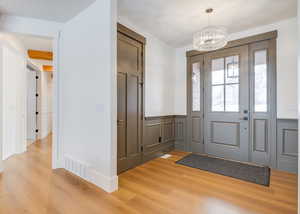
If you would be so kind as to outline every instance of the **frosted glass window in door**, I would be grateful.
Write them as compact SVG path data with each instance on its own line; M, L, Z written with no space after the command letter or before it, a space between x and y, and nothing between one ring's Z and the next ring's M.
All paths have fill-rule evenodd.
M255 112L267 112L267 50L259 50L261 51L256 51L254 55L255 62L254 63L254 106Z
M212 100L211 104L212 104L211 110L217 112L239 112L239 86L240 88L239 79L239 55L234 55L222 58L213 59L211 63L212 63L211 77L212 96Z
M237 55L233 56L226 57L225 61L225 65L226 71L225 80L226 84L233 83L238 83L239 81L239 56Z
M224 84L224 58L220 58L216 59L213 59L212 62L212 84L215 85L220 84Z
M200 111L201 101L200 102L201 96L201 86L200 69L200 63L194 63L192 66L192 111Z
M224 111L224 85L215 85L213 86L212 87L212 111Z
M239 84L229 84L231 85L226 85L226 90L225 88L226 94L226 100L225 111L230 112L238 112L239 110Z

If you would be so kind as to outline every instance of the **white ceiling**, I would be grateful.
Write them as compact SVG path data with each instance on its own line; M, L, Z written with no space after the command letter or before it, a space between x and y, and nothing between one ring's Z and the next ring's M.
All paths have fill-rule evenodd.
M65 22L75 16L81 11L86 8L96 0L0 0L0 14L6 14L10 15L28 17L47 20L52 21L61 22Z
M172 46L177 47L183 46L191 43L193 33L194 33L207 25L208 19L204 11L208 8L214 8L214 12L210 19L212 25L222 25L227 27L230 33L241 31L258 26L268 24L292 17L295 17L297 13L297 0L118 0L118 16L126 18L138 27L143 29Z
M47 38L43 37L34 36L19 34L14 34L17 40L23 45L26 50L31 49L35 50L48 51L52 51L52 39Z

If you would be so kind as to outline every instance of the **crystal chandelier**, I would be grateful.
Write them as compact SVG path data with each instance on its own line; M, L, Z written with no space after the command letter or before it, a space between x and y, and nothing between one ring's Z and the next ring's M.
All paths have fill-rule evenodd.
M216 50L222 48L227 45L228 40L228 36L227 29L223 27L219 26L214 26L208 25L208 26L204 28L200 31L194 34L193 43L194 49L198 50L199 51L211 51ZM208 15L212 13L213 9L212 8L205 10Z

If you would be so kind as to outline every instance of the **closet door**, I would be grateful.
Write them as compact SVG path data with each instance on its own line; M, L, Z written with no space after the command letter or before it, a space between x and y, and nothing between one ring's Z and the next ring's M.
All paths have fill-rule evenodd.
M117 55L117 68L118 102L118 113L117 117L118 139L117 137L118 145L118 174L140 164L142 159L141 147L142 139L142 115L143 117L142 108L143 103L142 100L142 81L143 75L142 62L143 58L142 56L143 46L142 44L118 32Z

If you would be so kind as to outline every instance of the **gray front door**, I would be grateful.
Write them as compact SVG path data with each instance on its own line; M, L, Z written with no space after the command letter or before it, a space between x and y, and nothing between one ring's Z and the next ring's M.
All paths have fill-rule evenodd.
M248 46L239 46L241 47L232 48L210 53L204 55L205 75L205 92L204 135L204 145L205 153L215 156L241 161L249 161L249 99L249 85L248 52Z

